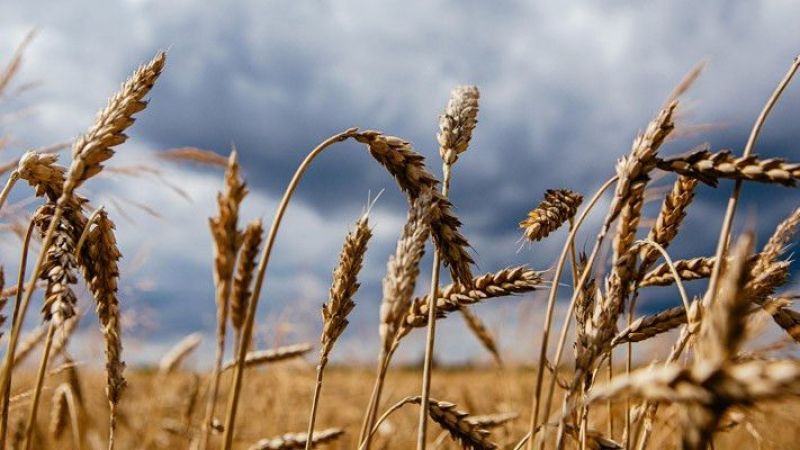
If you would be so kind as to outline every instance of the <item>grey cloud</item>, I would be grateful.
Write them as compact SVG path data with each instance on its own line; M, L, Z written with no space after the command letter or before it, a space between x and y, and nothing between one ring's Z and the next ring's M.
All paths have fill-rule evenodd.
M150 150L189 145L225 152L233 142L239 149L250 186L272 202L278 196L305 152L328 135L351 126L375 128L407 138L428 157L431 171L440 172L435 140L437 116L446 102L448 90L458 83L478 83L482 92L480 120L471 149L456 166L452 197L483 271L530 261L537 267L548 268L560 248L563 231L550 242L517 252L517 223L549 187L569 187L590 195L613 171L613 166L684 74L698 61L708 60L708 69L684 101L680 124L714 123L726 126L671 142L664 153L680 153L703 141L740 151L756 113L798 49L795 19L800 8L795 2L674 2L659 4L621 2L508 2L502 7L488 2L415 1L389 5L365 1L297 3L252 1L215 3L135 1L83 2L6 3L0 9L0 26L10 31L0 37L0 45L9 50L33 24L41 29L21 75L45 84L23 99L36 107L35 117L12 125L20 147L50 144L80 133L104 99L136 64L160 49L170 48L170 65L152 95L152 103L131 131L132 141ZM322 156L298 191L298 201L316 214L295 216L295 228L285 229L281 237L303 233L303 226L335 221L336 227L316 227L319 262L304 261L295 254L278 257L270 271L272 312L290 305L299 288L291 281L306 275L325 287L344 230L366 200L366 191L388 189L378 206L384 217L402 220L405 202L390 179L357 144L344 144ZM208 303L190 320L174 312L207 295L209 267L198 260L182 264L174 253L168 260L182 267L173 276L182 279L206 278L189 289L146 294L147 305L168 310L162 318L182 331L208 325L214 306ZM720 214L731 185L725 182L719 189L702 188L687 223L701 242L676 242L672 252L687 256L712 251ZM740 223L753 216L762 239L796 203L796 194L781 187L746 187ZM800 111L800 90L791 88L768 122L758 152L797 159L795 118ZM382 271L395 234L387 231L371 251L357 323L371 330L377 311ZM203 215L212 212L214 195L195 196ZM660 291L651 305L674 301L674 292ZM270 218L272 203L253 206L254 214ZM191 235L206 240L204 222L191 226ZM213 172L202 171L197 186L209 186ZM594 232L590 227L578 240L590 243ZM167 257L154 244L153 262ZM203 256L204 250L192 249L192 258ZM278 246L282 252L297 252L296 248ZM147 274L159 278L158 269Z

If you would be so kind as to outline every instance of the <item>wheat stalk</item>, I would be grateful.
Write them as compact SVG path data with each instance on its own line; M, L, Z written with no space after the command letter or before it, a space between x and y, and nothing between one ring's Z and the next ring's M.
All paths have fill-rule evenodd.
M461 307L459 311L467 326L478 339L487 351L489 351L498 366L502 366L503 364L498 345L493 335L489 329L482 321L479 316L472 311L469 307Z
M638 135L634 141L630 153L619 160L616 167L617 180L614 198L596 240L585 270L571 299L569 310L562 325L562 329L553 364L558 367L566 339L566 331L577 297L597 254L597 252L613 222L623 213L623 217L619 219L618 231L614 244L614 256L612 264L611 292L603 299L607 302L608 309L600 311L595 315L605 323L610 323L620 314L627 295L627 286L631 279L636 256L630 247L633 243L643 201L644 189L649 180L649 173L655 168L658 151L661 145L674 128L673 116L678 104L677 101L672 101L650 122L644 132ZM531 438L528 443L529 450L533 448L537 427L543 368L539 367L537 378L537 383L534 393L534 411L530 428ZM599 333L589 340L602 344L613 338L613 333L605 329L598 329ZM584 354L587 358L583 364L596 359L600 345L591 344ZM551 379L544 407L545 411L549 411L555 389L555 382ZM560 450L564 444L563 419L559 425L556 448ZM546 356L547 339L543 339L540 355L540 367ZM548 309L553 310L551 305L555 300L557 278L548 303ZM577 385L579 379L585 366L580 366L572 383ZM565 396L563 409L567 409L573 395ZM549 321L546 317L546 331L549 331Z
M323 328L321 338L320 358L317 368L317 376L310 415L307 436L313 436L316 417L323 379L323 373L328 361L329 356L336 341L348 325L347 317L355 306L353 298L360 286L357 277L363 265L363 261L367 248L367 244L372 235L368 222L368 214L364 213L355 224L355 229L348 234L340 254L338 264L333 273L333 282L330 289L328 302L322 308ZM306 441L305 450L311 449L311 441Z
M229 310L233 276L237 255L242 239L238 226L240 205L248 192L246 185L240 174L237 152L233 150L230 154L224 178L224 190L217 195L218 215L209 219L209 225L213 241L215 296L217 311L217 325L216 329L217 343L211 388L207 401L202 435L199 449L206 450L219 389L221 368L223 363L228 315Z
M62 435L68 420L69 420L71 427L73 442L73 448L77 450L82 449L81 442L78 413L75 395L68 383L62 383L56 389L53 395L50 428L50 433L54 439L58 439Z
M407 219L397 243L395 254L390 256L383 282L383 295L380 310L380 318L379 333L381 341L381 348L378 360L378 367L374 386L359 437L360 442L365 442L365 449L370 450L372 436L367 434L373 424L381 398L386 372L394 351L394 343L397 339L402 328L405 315L411 304L412 298L420 271L419 265L425 250L425 245L430 232L429 224L432 196L427 192L417 197L409 209Z

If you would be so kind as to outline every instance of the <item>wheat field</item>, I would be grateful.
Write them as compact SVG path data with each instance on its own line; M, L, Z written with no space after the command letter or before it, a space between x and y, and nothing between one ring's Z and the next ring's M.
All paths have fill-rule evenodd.
M342 130L311 149L291 180L275 214L263 220L244 216L242 206L250 192L236 150L225 156L197 149L182 149L163 155L170 159L224 167L215 216L190 218L208 222L216 313L214 365L209 372L193 370L184 363L199 347L199 335L190 335L163 356L157 368L127 368L120 261L114 217L83 189L100 173L113 174L114 152L126 152L126 132L147 109L151 90L169 70L168 54L160 51L131 74L64 155L58 148L31 150L4 165L6 184L0 196L0 209L12 190L29 190L37 202L10 227L20 235L19 255L3 254L3 261L19 260L20 273L4 273L2 292L4 354L1 375L0 448L33 448L350 449L619 449L796 448L795 396L800 395L800 364L785 348L800 342L800 317L788 285L800 208L788 212L765 243L757 243L751 229L733 232L741 190L754 182L794 188L800 176L800 164L753 153L762 128L800 65L797 57L769 97L741 149L723 150L706 145L681 154L661 154L661 147L678 133L682 97L702 71L698 66L676 87L653 117L631 126L642 130L597 192L579 194L568 186L542 186L535 206L519 223L521 238L533 248L563 226L569 232L552 267L511 266L482 274L449 194L451 185L469 181L459 177L458 161L470 157L470 141L478 123L481 95L477 86L456 86L442 109L436 139L440 154L426 159L407 140L380 131L357 128ZM344 141L358 142L408 199L407 218L385 270L374 363L367 367L343 364L334 359L338 339L348 331L348 316L357 305L361 274L373 231L369 204L344 238L328 296L320 312L322 331L318 341L264 349L253 346L257 312L278 230L296 189L318 155ZM505 364L493 332L472 306L536 291L546 296L537 352L524 364ZM670 257L670 242L693 231L682 226L698 187L706 185L728 193L715 253L682 260ZM462 319L498 364L485 367L440 367L435 364L437 321ZM77 286L86 284L95 305L82 319L96 322L102 333L104 356L99 361L74 359L70 339L79 321ZM412 332L425 336L425 355L419 368L393 364L393 357ZM648 315L636 310L637 302L653 289L670 290L681 305ZM574 239L592 210L603 216L589 251L579 251ZM757 329L770 326L783 337L776 345L755 350L747 346ZM17 71L27 40L0 75L0 93ZM669 350L662 356L644 354L642 343L669 338ZM644 218L643 205L655 195L660 205L656 218ZM701 294L689 297L684 285L691 280L704 284ZM39 328L22 329L26 318L41 313ZM431 286L417 286L422 273L430 273ZM655 189L655 179L668 180L669 189ZM423 264L426 251L433 256L431 265Z

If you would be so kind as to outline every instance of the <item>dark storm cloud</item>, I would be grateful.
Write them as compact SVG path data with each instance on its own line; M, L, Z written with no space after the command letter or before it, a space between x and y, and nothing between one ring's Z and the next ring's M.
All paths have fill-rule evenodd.
M22 75L45 83L26 98L38 111L32 120L13 126L20 146L46 145L78 134L128 70L161 48L169 48L169 66L152 96L152 104L131 131L132 141L150 150L192 145L225 153L233 143L238 148L251 188L273 203L307 151L327 136L350 126L379 129L408 139L427 157L430 170L440 173L436 142L437 118L453 85L473 82L481 88L481 112L472 147L455 168L452 197L483 271L532 260L536 267L550 267L564 237L563 231L550 242L518 250L518 222L548 188L569 187L589 195L613 173L614 163L658 109L674 85L696 62L707 61L709 67L682 104L679 123L685 129L697 124L719 125L705 132L676 139L663 152L681 153L704 141L740 153L755 115L798 49L795 21L800 5L793 2L671 2L662 4L510 2L501 7L490 2L418 1L390 5L367 2L154 2L150 1L45 3L17 2L0 7L1 45L10 49L32 25L41 29ZM298 241L278 247L270 284L273 312L290 304L301 278L314 305L300 311L316 315L340 241L351 219L366 202L366 192L387 189L377 208L385 220L402 220L404 201L391 180L359 145L345 144L320 157L297 193L305 212L288 216L294 223L285 239L313 239L315 258L297 256ZM160 289L144 296L147 306L161 309L172 330L211 329L214 308L208 295L207 232L201 222L172 236L175 248L154 244L152 261L169 259L177 279L207 278L187 291ZM723 182L719 188L699 187L698 201L686 220L693 239L678 240L672 250L681 257L712 253L724 203L733 184ZM762 238L797 205L797 194L784 188L746 186L740 223L754 222ZM773 113L756 151L797 160L800 89L791 89ZM373 332L383 266L397 232L384 223L371 251L357 322ZM203 170L190 176L200 213L210 214L218 174ZM270 217L274 203L252 206L252 215ZM168 264L154 262L146 276L159 280ZM205 305L189 318L176 312L200 300ZM657 292L652 305L674 301L674 292ZM590 247L594 231L591 227L577 241ZM135 193L137 189L119 185L116 189ZM191 259L184 265L176 254ZM159 233L146 233L158 242Z

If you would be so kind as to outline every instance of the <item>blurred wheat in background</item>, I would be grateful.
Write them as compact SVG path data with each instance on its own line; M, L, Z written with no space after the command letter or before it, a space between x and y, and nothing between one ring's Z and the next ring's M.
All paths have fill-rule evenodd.
M202 334L190 334L163 355L157 367L126 367L127 347L121 308L125 308L114 214L99 203L99 193L87 189L95 175L134 176L156 173L152 166L105 167L118 151L126 151L127 131L148 106L150 90L169 73L168 54L160 51L131 74L82 135L69 144L31 150L2 166L7 181L0 198L8 228L20 236L19 254L4 254L2 264L20 269L0 277L4 353L1 376L0 448L190 448L194 449L427 448L501 449L790 448L795 444L795 396L800 395L800 364L786 348L800 341L800 312L792 308L793 294L787 287L800 208L789 211L766 243L759 245L750 227L733 228L741 190L754 183L778 185L784 197L800 178L800 164L754 152L762 128L800 65L796 58L760 113L742 150L715 150L710 144L681 154L666 154L661 148L681 131L682 96L700 75L702 64L687 74L649 121L630 125L642 129L615 167L594 169L611 175L595 193L578 193L568 186L541 186L529 199L536 206L519 222L523 251L536 251L541 241L554 240L561 252L553 265L537 269L518 264L483 272L449 194L451 187L470 180L460 176L456 162L468 159L471 140L478 127L481 94L476 86L455 86L439 118L437 136L443 174L439 178L409 141L377 130L350 128L335 134L311 149L292 177L272 218L244 217L248 185L235 148L227 156L188 146L161 154L172 162L201 164L223 170L214 217L185 217L186 221L207 221L213 250L207 262L215 286L216 342L212 368L203 372L184 363L201 346ZM267 270L284 216L299 185L321 153L344 158L333 149L346 141L359 145L408 199L406 218L383 276L377 342L361 342L364 351L374 352L375 367L333 360L339 338L348 331L350 313L359 306L361 281L373 271L363 270L374 228L371 198L344 239L326 300L320 300L320 340L260 349L254 338L259 304L269 302ZM535 324L540 346L527 361L507 361L493 329L474 306L536 291L543 293L543 322ZM716 188L728 196L715 253L677 260L670 255L670 243L679 238L693 240L693 229L684 226L698 189ZM461 318L495 364L469 368L436 365L438 322ZM82 321L94 321L103 334L104 362L72 357L78 344L69 341ZM412 332L425 336L425 354L418 368L392 359ZM659 311L640 311L636 303L656 290L668 290L679 305ZM21 44L0 75L0 95L19 71L30 38ZM593 212L603 217L586 252L578 250L577 233L593 226L586 218ZM767 326L783 336L767 346L751 345ZM28 205L7 204L10 191L32 188ZM667 356L650 353L644 342L671 342ZM661 201L654 217L646 217L645 203ZM41 298L41 319L32 319L31 305ZM685 285L695 280L705 283L691 296ZM568 293L566 308L558 308L559 291ZM430 270L430 287L418 284ZM164 188L180 189L179 184L164 180ZM440 282L442 267L452 282Z

